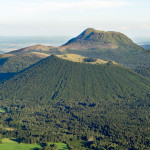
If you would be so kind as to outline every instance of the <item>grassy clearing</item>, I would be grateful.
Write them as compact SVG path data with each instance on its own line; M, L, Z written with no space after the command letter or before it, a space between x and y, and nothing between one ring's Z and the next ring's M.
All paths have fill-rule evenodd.
M48 143L48 145L54 144L57 145L58 150L69 150L68 146L64 143Z
M14 131L14 128L7 127L3 129L6 129L4 130L10 131Z
M15 139L3 138L2 140L2 144L0 144L0 150L33 150L37 148L41 148L41 146L37 144L30 144L20 143L19 145L18 141L17 143ZM57 145L57 150L69 150L68 146L64 143L48 143L48 145L52 145L53 144Z
M41 148L41 146L37 144L26 144L22 143L20 144L16 142L16 141L12 139L12 140L7 138L3 138L2 141L3 144L0 144L0 150L32 150L36 148Z
M85 59L91 59L89 58L75 54L66 54L64 55L55 55L58 57L62 59L69 60L70 61L83 63L98 64L104 64L108 63L108 61L104 61L100 59L96 59L95 61L85 61Z
M7 111L5 109L1 108L0 109L0 113L5 113Z

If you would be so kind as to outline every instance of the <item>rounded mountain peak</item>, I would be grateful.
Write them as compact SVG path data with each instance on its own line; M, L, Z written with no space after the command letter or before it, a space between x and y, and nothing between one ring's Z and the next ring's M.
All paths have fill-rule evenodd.
M84 40L84 41L93 42L99 42L105 44L111 43L112 44L129 44L133 43L131 39L128 38L128 37L121 33L120 32L108 31L107 32L99 30L96 30L92 28L88 28L85 30L79 35L75 38L74 38L67 42L69 43L66 44L69 44L73 42L80 42Z
M92 28L88 28L80 34L77 38L84 38L92 34L103 33L105 32L103 31L99 31Z
M70 40L65 44L61 47L59 48L62 50L69 49L78 50L95 49L117 49L117 48L126 46L130 45L134 45L133 41L130 39L125 35L119 32L110 31L104 32L106 31L96 30L92 28L88 28L81 33L81 34L74 38Z
M120 32L108 31L107 32L99 30L96 30L92 28L89 28L87 29L80 34L80 35L75 38L77 39L90 41L97 42L108 43L112 43L117 44L122 43L126 44L124 43L132 43L132 39L131 41L128 37L121 33Z

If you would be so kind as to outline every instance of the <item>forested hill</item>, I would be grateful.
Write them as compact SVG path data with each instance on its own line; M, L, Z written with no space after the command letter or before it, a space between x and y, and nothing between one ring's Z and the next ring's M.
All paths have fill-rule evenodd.
M1 94L5 96L13 98L14 97L19 99L21 98L37 100L42 99L58 99L62 98L73 99L84 99L87 97L91 97L91 99L96 98L96 99L100 97L104 99L108 99L114 97L118 99L122 97L127 97L132 95L136 95L140 96L144 92L149 91L150 81L139 75L119 65L115 65L110 63L102 64L95 64L77 63L65 60L63 60L53 55L39 62L23 71L7 82L1 85Z
M106 62L102 64L92 64L92 62L97 60L86 58L84 62L75 62L59 58L53 55L44 59L21 72L11 79L0 85L0 105L6 112L0 114L2 124L0 132L4 137L19 138L20 142L32 143L65 142L73 150L84 150L93 149L98 150L102 149L106 150L113 149L148 149L150 146L149 132L150 120L150 80L139 75L120 65L110 62ZM14 128L12 131L7 131L6 127Z
M51 46L35 45L33 46L31 46L17 50L9 52L9 53L4 54L0 54L0 74L3 73L15 73L20 71L41 60L42 59L47 57L51 55L49 54L60 54L55 48ZM0 81L1 83L1 79Z

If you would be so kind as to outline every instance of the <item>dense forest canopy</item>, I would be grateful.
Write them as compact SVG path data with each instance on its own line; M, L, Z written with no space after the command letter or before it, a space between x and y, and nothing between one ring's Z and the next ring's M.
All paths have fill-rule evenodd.
M53 55L42 60L14 76L13 78L5 82L0 84L0 106L7 112L0 113L1 123L1 133L3 137L11 137L19 139L23 142L30 143L65 142L72 150L85 149L149 149L150 145L150 134L149 130L150 122L150 79L136 73L118 64L109 63L103 64L90 64L89 61L84 63L78 63L58 58L59 57ZM7 127L14 129L10 131L6 130Z

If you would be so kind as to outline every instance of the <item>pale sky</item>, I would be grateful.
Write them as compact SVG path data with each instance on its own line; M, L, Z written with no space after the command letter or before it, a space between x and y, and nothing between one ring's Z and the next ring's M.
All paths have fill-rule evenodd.
M150 11L150 0L0 0L0 36L66 36L75 36L77 35L87 28L91 27L99 30L110 31L118 31L123 33L127 35L132 38L142 37L143 38L150 38L150 17L149 19Z

